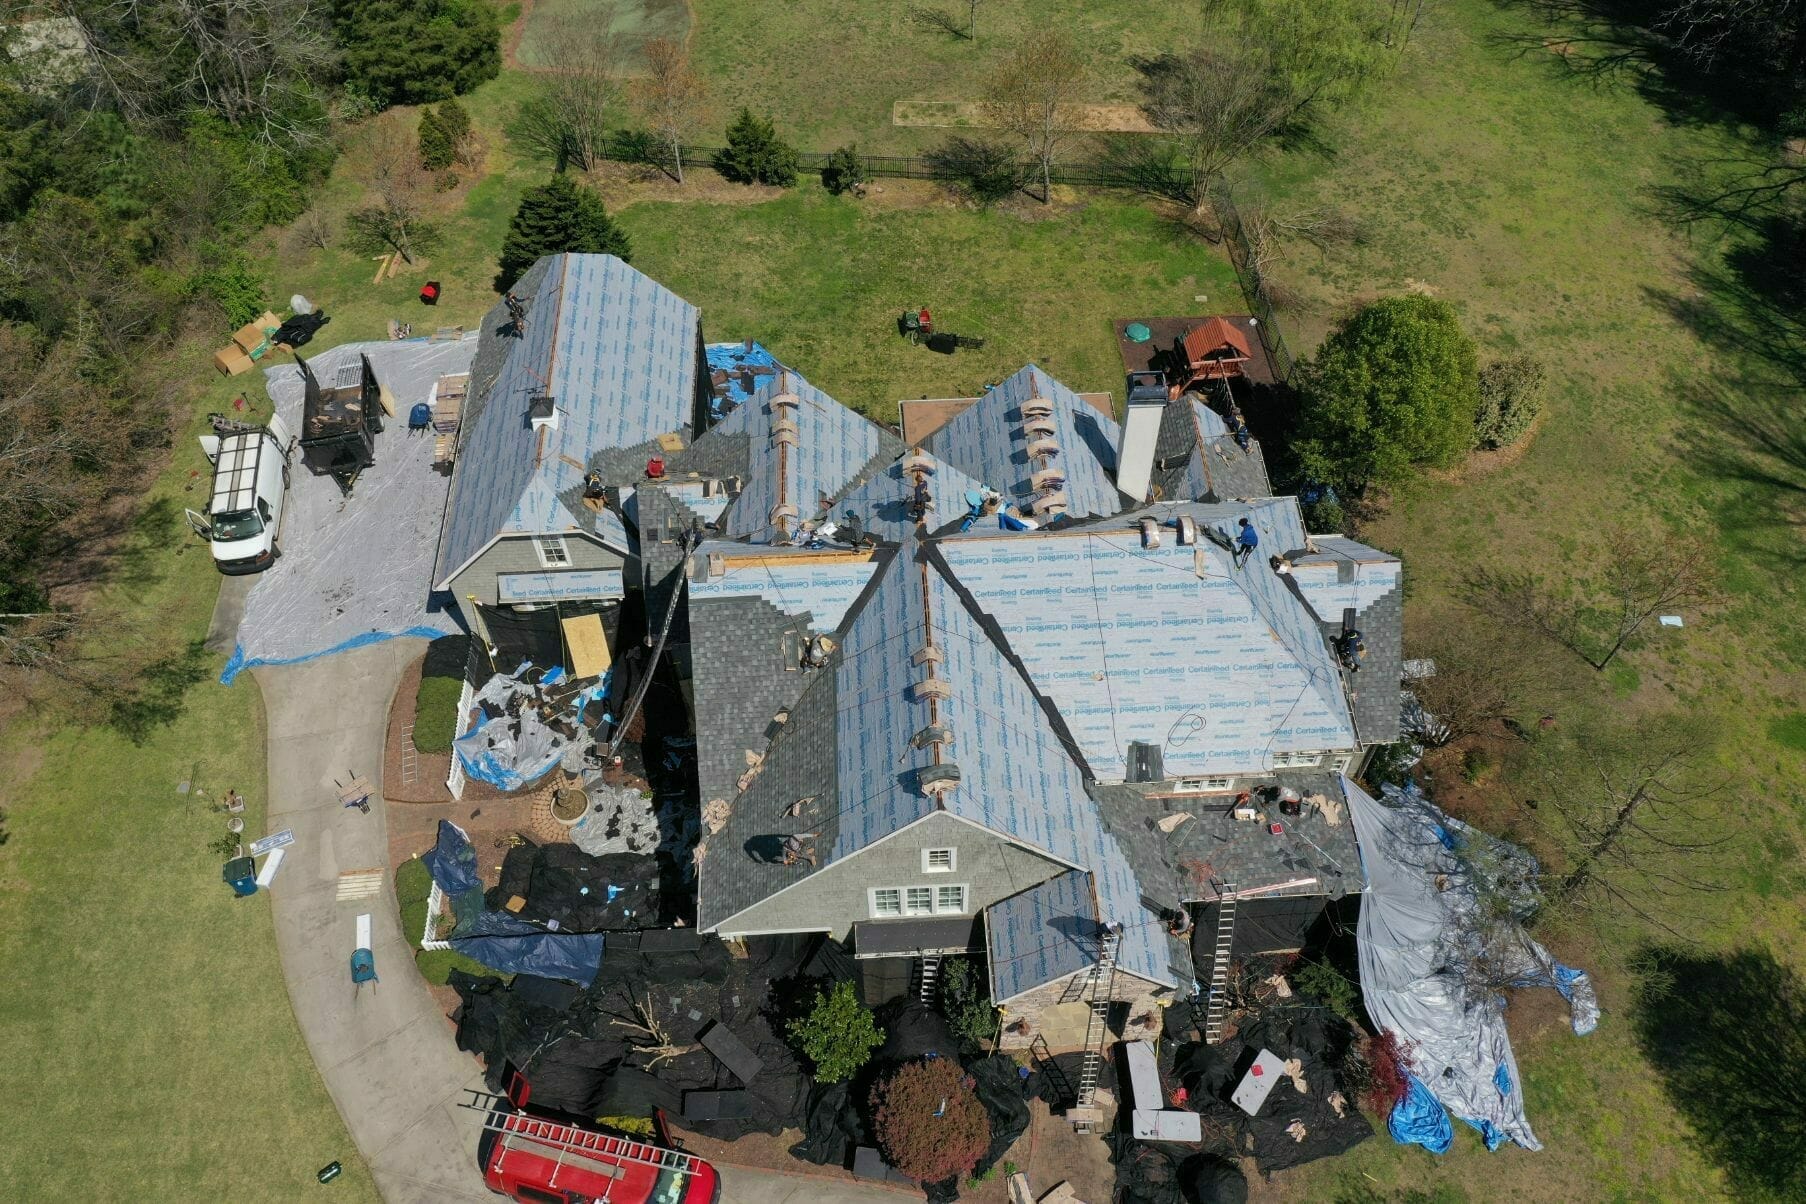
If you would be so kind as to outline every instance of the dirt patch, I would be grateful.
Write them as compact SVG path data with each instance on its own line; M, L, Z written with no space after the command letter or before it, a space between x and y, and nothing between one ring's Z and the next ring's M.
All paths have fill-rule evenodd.
M911 128L994 128L981 101L898 100L892 106L892 126ZM1076 104L1061 107L1061 124L1063 128L1090 132L1120 132L1151 133L1157 130L1138 105L1117 103L1113 104Z
M1506 761L1522 750L1522 741L1501 726L1427 752L1417 770L1438 806L1452 816L1481 829L1521 843L1530 835L1532 812L1525 800L1504 787Z
M1517 464L1527 453L1538 437L1547 412L1543 410L1533 419L1530 427L1518 441L1509 446L1491 450L1475 450L1460 464L1451 468L1430 470L1426 475L1440 482L1456 485L1462 485L1482 479Z
M756 205L781 198L789 190L765 185L744 185L728 181L710 168L686 166L682 186L655 165L608 162L586 173L586 180L610 206L621 207L641 201L676 201L699 203Z

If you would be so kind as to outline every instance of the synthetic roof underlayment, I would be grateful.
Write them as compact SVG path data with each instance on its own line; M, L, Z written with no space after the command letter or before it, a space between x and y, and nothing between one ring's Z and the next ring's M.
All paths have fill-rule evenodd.
M934 556L911 539L899 548L848 627L837 668L837 771L840 799L837 834L829 861L845 858L937 808L937 799L922 787L921 772L950 763L958 767L959 783L938 798L945 810L1093 874L1101 919L1126 925L1118 962L1123 969L1162 985L1173 983L1158 919L1142 906L1136 877L1085 791L1083 777L1027 683L949 584ZM929 727L944 728L952 740L941 745L915 739ZM923 687L930 675L942 686Z
M878 456L893 457L903 450L899 440L790 371L783 369L764 379L752 397L710 430L725 435L742 434L748 437L748 466L742 491L726 514L726 535L773 543L783 538L774 521L779 506L794 507L788 529L794 535L801 521L815 519L822 513L823 503L840 492ZM784 437L785 416L794 424L791 438ZM794 404L778 404L787 397L796 399Z
M1243 504L1162 504L1111 520L1056 532L955 536L936 543L959 582L997 625L1041 693L1052 702L1099 780L1125 778L1129 743L1138 740L1162 746L1165 769L1171 775L1265 772L1277 752L1353 749L1357 742L1341 680L1315 617L1268 565L1269 553L1300 549L1306 540L1294 498ZM1260 552L1238 569L1227 549L1243 516L1260 532ZM1216 541L1201 531L1196 545L1180 545L1170 522L1183 513L1216 533ZM1160 546L1145 548L1133 521L1143 514L1162 522Z
M877 565L870 553L827 553L714 540L700 546L690 558L695 571L688 585L692 605L719 598L757 596L794 618L809 614L811 631L825 634L839 627L850 607L868 585ZM720 576L711 575L711 560L722 569Z
M479 355L465 412L437 573L441 587L498 535L556 533L578 525L558 496L581 483L588 457L598 450L636 445L659 434L687 428L695 398L699 321L697 308L612 255L567 254L541 259L515 289L528 302L525 329L517 336L501 303L484 318ZM557 407L556 423L541 434L529 422L530 399L549 394ZM627 551L624 528L601 519L604 539Z
M1043 370L1030 364L1008 378L933 433L926 442L926 450L996 490L1027 512L1036 495L1030 479L1037 466L1026 454L1032 438L1025 430L1021 405L1037 396L1049 402L1059 456L1055 464L1066 472L1067 514L1073 518L1116 514L1124 505L1114 479L1120 428L1114 420L1095 409Z
M1403 565L1396 557L1342 536L1316 536L1311 540L1315 551L1292 557L1294 582L1323 622L1339 623L1346 608L1360 613L1400 585Z
M985 909L986 944L992 1001L1001 1004L1027 991L1095 964L1100 933L1087 874L1072 870Z
M832 507L831 516L841 522L848 513L859 515L868 534L886 542L900 542L917 528L909 513L909 501L914 488L907 466L924 466L933 508L927 522L929 529L937 529L962 519L969 509L966 494L982 489L982 483L932 455L910 453L866 476L843 495ZM989 528L997 527L996 518L983 520Z

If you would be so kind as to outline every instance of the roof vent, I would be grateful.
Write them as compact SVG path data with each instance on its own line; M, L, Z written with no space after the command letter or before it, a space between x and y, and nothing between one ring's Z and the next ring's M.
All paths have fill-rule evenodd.
M950 745L955 741L951 729L936 725L923 728L912 737L910 743L915 749L923 749L937 745Z
M1047 437L1041 437L1032 441L1027 448L1027 455L1032 458L1044 460L1050 460L1060 455L1060 446L1055 438Z
M1031 506L1032 512L1038 516L1063 513L1068 509L1068 500L1064 490L1057 490L1035 500Z
M1044 398L1034 397L1022 404L1021 411L1025 419L1051 416L1053 409L1051 403Z
M961 773L957 764L946 763L921 767L917 772L917 784L923 794L938 798L953 790L961 781Z
M1042 437L1051 437L1055 435L1057 429L1055 424L1050 417L1043 416L1029 419L1024 423L1023 431L1031 440Z
M558 413L554 398L546 394L538 394L530 399L528 412L532 429L536 431L547 429L558 429Z
M928 663L939 663L944 659L944 655L939 648L931 645L927 645L920 648L913 654L911 664L918 666Z
M945 678L929 677L913 684L914 697L916 701L931 699L946 699L951 697L951 685Z
M933 458L918 451L905 458L902 465L902 469L905 474L921 474L933 477L936 469L936 463Z
M1044 468L1032 474L1030 480L1031 487L1039 494L1051 493L1063 489L1066 484L1066 474L1059 468Z
M1195 545L1198 537L1196 521L1191 517L1182 515L1175 519L1175 526L1177 530L1177 543L1182 546Z
M783 409L797 409L800 405L800 400L796 394L785 391L773 396L770 403L774 410Z
M1139 524L1142 546L1146 548L1158 548L1160 544L1160 531L1158 522L1153 517L1144 517L1139 520Z

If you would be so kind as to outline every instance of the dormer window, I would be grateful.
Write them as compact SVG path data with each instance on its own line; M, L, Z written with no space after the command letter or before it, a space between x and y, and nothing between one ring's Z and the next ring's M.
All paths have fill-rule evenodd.
M957 857L955 848L929 848L922 851L923 871L926 873L952 873L957 867Z

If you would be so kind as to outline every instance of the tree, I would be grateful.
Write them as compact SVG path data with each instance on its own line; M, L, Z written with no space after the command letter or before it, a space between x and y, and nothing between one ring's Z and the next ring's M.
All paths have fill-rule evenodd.
M1072 106L1083 94L1086 82L1086 63L1071 40L1061 29L1047 28L1028 37L991 75L986 89L985 110L991 123L1021 138L1031 158L1038 164L1043 184L1042 202L1051 201L1051 168L1062 144L1075 133L1071 127Z
M331 0L333 25L341 49L347 85L359 88L380 106L436 102L468 91L500 74L500 26L495 7L487 0Z
M1551 674L1547 660L1527 652L1521 644L1489 623L1471 619L1457 625L1446 614L1426 630L1413 633L1410 648L1412 656L1434 661L1434 674L1410 680L1409 687L1426 712L1409 734L1426 747L1438 747L1481 733L1519 713L1539 691L1548 686Z
M829 155L821 171L822 185L834 195L857 189L869 180L869 166L859 154L856 145L849 144L838 148Z
M964 40L976 42L976 11L982 0L966 0L967 13L965 23L961 23L956 12L940 8L932 8L925 6L913 6L908 11L909 17L916 23L928 28L938 30Z
M348 231L355 245L362 251L394 251L411 265L414 255L430 249L437 240L438 229L424 218L424 200L429 184L414 146L410 146L402 127L390 122L377 125L359 149L356 175L365 190L366 203L346 216Z
M956 181L971 199L983 206L1011 195L1023 186L1023 166L1011 149L996 142L954 134L926 153L925 159L942 176Z
M728 180L741 183L759 183L788 188L796 183L799 158L795 149L777 137L772 121L758 119L744 106L726 131L726 146L715 155L713 163L717 171Z
M1479 374L1479 405L1475 422L1476 443L1490 449L1510 446L1525 436L1541 410L1546 374L1542 364L1532 356L1522 355L1489 363Z
M906 1175L925 1183L936 1183L956 1175L969 1175L990 1145L990 1118L961 1067L949 1057L906 1063L874 1086L870 1096L874 1135L888 1162Z
M1295 446L1305 476L1358 493L1370 483L1389 485L1405 481L1418 466L1448 466L1471 447L1478 392L1474 348L1448 303L1416 295L1382 299L1363 308L1329 336L1313 360L1303 366L1297 382L1302 399L1302 434Z
M610 216L599 196L562 173L524 194L503 243L496 286L498 292L507 290L541 257L565 252L611 254L628 261L631 257L631 241Z
M644 52L646 75L635 81L632 92L636 106L652 131L666 146L673 177L680 185L683 181L682 142L693 126L702 101L703 83L690 66L687 52L681 41L659 37L647 43Z
M850 1079L869 1060L871 1052L885 1041L885 1032L876 1026L871 1012L860 1003L851 982L839 982L829 994L818 990L809 1014L790 1020L787 1032L814 1067L814 1076L819 1082L836 1083Z
M429 170L439 170L450 167L454 158L454 146L450 135L437 114L431 107L422 107L417 130L419 157L423 167Z
M969 1044L981 1047L995 1038L998 1026L998 1013L988 994L983 966L970 958L958 957L945 960L942 965L939 1006L953 1032Z
M1559 852L1558 878L1545 889L1544 911L1555 914L1579 911L1606 914L1626 911L1668 930L1677 901L1697 892L1719 889L1702 872L1703 856L1729 838L1716 835L1710 805L1721 790L1708 776L1715 735L1691 715L1657 715L1625 729L1581 732L1577 739L1551 741L1538 765L1542 794L1535 811Z
M1295 110L1295 101L1281 79L1270 53L1255 43L1226 40L1180 53L1170 53L1139 61L1143 112L1179 151L1191 176L1190 200L1201 211L1207 202L1208 183L1229 165L1283 126Z
M1557 582L1531 570L1484 566L1470 572L1467 583L1469 600L1510 625L1547 638L1579 655L1596 670L1603 671L1629 646L1652 618L1663 612L1704 603L1715 594L1709 546L1696 539L1641 533L1624 526L1608 527L1598 544L1569 559L1570 574Z
M546 71L539 76L540 95L523 103L516 119L516 135L532 149L552 160L559 171L570 165L589 171L604 161L609 130L616 122L622 105L622 87L614 66L619 50L613 31L614 6L610 3L599 12L587 9L583 14L559 13L550 18L543 41Z
M436 111L438 120L451 144L454 162L470 163L473 137L472 123L468 110L453 96L440 103Z

